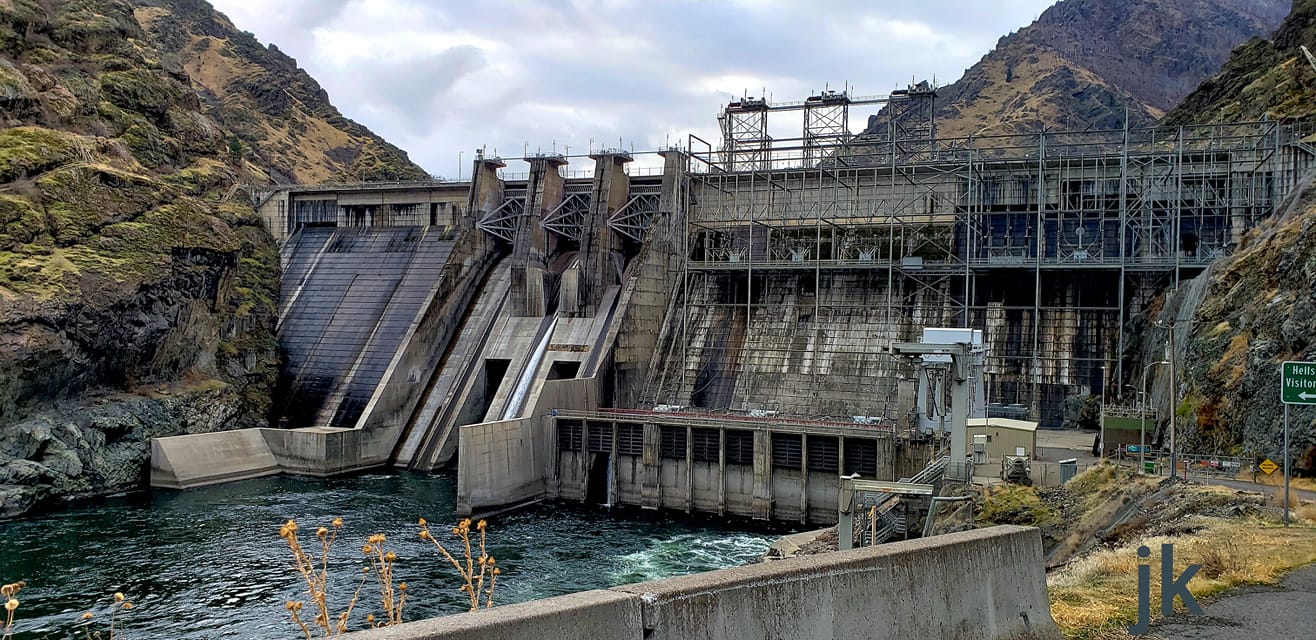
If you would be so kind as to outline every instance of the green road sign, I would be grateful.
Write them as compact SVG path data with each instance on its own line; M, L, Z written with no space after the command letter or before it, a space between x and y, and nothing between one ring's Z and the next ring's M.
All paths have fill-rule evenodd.
M1281 387L1281 394L1282 402L1286 404L1309 405L1316 405L1316 362L1299 362L1289 361L1282 364Z

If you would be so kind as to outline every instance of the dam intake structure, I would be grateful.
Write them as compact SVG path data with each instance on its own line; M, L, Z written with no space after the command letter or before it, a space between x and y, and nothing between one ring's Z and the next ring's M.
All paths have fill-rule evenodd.
M469 181L283 186L258 192L256 207L284 250L280 340L288 364L279 405L285 427L242 436L211 434L157 440L153 446L153 483L179 487L280 471L321 475L388 464L425 471L456 464L462 513L553 497L804 522L834 523L839 474L884 481L913 476L942 449L933 425L946 414L946 404L891 345L918 340L927 327L966 327L980 332L983 363L973 387L974 416L1000 411L1049 426L1061 424L1067 397L1120 393L1131 349L1126 332L1164 289L1201 272L1268 216L1316 156L1302 139L1307 125L1269 122L941 139L936 136L933 88L921 85L873 99L829 91L792 104L745 97L725 105L717 146L691 135L684 146L646 154L604 149L589 154L592 171L568 172L570 157L546 153L525 158L528 174L507 173L507 159L478 156ZM803 131L784 134L768 122L783 112L803 117ZM866 133L852 134L847 122L873 110ZM631 170L638 156L651 170Z

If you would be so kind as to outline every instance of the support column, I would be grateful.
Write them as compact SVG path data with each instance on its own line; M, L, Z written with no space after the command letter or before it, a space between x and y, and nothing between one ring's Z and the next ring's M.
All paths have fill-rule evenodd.
M679 255L684 255L684 248L686 240L685 223L686 213L682 207L681 196L681 183L685 175L686 163L686 155L678 149L667 149L658 152L664 159L663 177L659 202L658 214L651 222L651 235L657 248Z
M582 268L577 305L572 314L578 317L591 317L595 315L607 287L619 284L622 265L621 241L608 225L609 218L628 201L629 195L629 177L624 170L625 164L633 160L630 154L620 151L606 151L591 155L596 163L591 206L582 234L580 246Z
M525 317L541 317L547 314L547 304L545 296L549 247L548 234L542 223L544 215L560 205L563 199L565 182L558 169L567 163L561 155L547 155L530 158L531 172L524 213L517 218L511 258L511 297L514 315Z
M808 459L808 434L801 434L801 485L800 508L800 523L805 524L808 519L808 510L809 506L808 495L809 484Z
M654 423L645 423L643 427L642 473L641 490L641 508L658 510L661 506L661 474L660 427Z
M692 427L686 426L686 451L685 456L686 466L685 470L686 488L685 513L691 513L693 510L694 494L693 479L693 437Z
M473 230L480 217L502 205L504 200L504 183L496 172L507 165L499 158L486 158L478 155L473 162L473 172L466 214L460 218L460 226L465 230Z
M612 435L610 442L610 453L607 495L607 503L610 507L619 503L618 479L619 467L620 467L618 455L618 439L619 429L616 422L611 422Z
M959 356L952 365L951 384L951 460L947 475L951 479L970 483L972 474L966 462L967 442L967 417L969 412L970 390L971 383L968 377L969 364L965 361L968 356Z
M853 504L854 484L852 479L842 478L839 483L838 498L838 550L848 550L853 548L854 508Z
M719 442L718 475L719 488L718 499L718 515L725 515L726 511L726 428L719 428Z
M579 500L583 503L588 501L588 484L591 454L589 450L589 436L590 428L588 419L582 419L581 446L579 485Z
M770 433L765 430L755 430L754 435L753 485L753 500L752 511L754 519L770 520L772 516L772 464Z

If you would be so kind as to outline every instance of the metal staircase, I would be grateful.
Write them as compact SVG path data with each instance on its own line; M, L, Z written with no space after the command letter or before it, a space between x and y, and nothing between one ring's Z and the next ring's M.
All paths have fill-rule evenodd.
M868 546L885 543L895 538L910 538L909 523L907 517L894 509L899 503L900 494L890 493L876 496L866 508L855 514L852 538L858 546ZM914 476L900 479L898 483L933 485L939 487L950 461L949 455L943 455L931 461Z

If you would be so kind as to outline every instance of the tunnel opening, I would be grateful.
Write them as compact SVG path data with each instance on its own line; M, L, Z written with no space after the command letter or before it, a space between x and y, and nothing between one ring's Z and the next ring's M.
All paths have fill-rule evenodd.
M609 505L609 469L612 456L608 453L596 453L591 455L587 484L586 501L591 504Z
M511 363L510 359L491 359L485 359L484 368L484 393L480 400L480 409L478 415L482 416L486 415L501 388L504 379Z
M578 361L553 361L547 375L547 380L573 379L577 377L581 363Z

